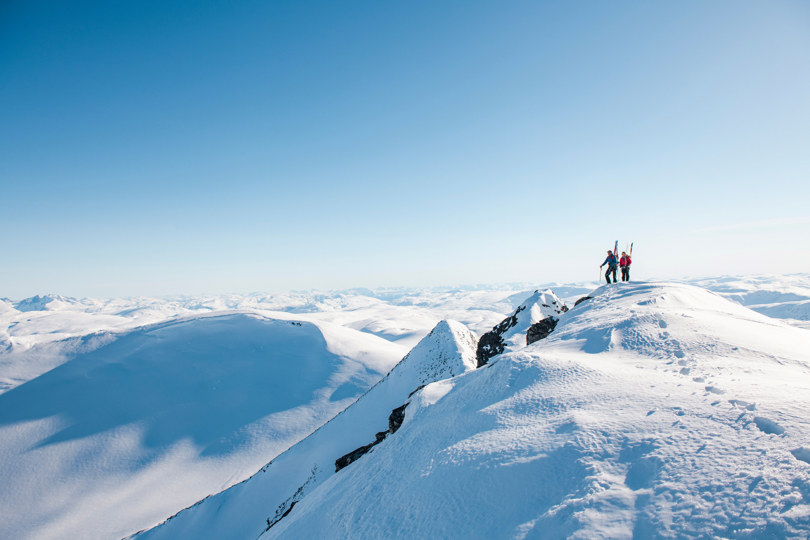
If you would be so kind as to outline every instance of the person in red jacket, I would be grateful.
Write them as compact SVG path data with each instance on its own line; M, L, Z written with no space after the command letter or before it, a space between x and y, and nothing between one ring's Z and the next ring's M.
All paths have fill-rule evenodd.
M631 257L624 252L622 252L619 264L621 271L621 277L622 281L629 281L629 276L631 261Z

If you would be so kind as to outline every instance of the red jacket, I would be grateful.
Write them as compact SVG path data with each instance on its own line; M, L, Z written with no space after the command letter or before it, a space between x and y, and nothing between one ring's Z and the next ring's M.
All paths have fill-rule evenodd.
M620 259L619 263L622 267L631 265L631 258L628 256L622 256Z

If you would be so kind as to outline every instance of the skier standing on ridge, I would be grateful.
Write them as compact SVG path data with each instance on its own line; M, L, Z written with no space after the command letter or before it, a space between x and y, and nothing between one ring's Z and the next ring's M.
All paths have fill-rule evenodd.
M619 265L621 269L621 281L629 281L629 276L630 266L632 262L630 256L625 252L623 252L619 261Z
M618 262L615 256L611 250L607 250L607 256L604 262L600 266L600 270L606 263L608 266L605 276L607 283L611 283L610 278L611 272L613 277L613 283L617 283L617 270Z

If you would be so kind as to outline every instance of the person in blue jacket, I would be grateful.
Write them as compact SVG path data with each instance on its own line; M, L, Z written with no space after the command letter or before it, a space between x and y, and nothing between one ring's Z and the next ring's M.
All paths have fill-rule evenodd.
M611 282L610 280L611 272L613 277L613 283L617 283L617 272L618 262L615 256L611 250L607 250L607 256L604 262L600 265L600 269L607 264L608 266L605 276L607 283Z

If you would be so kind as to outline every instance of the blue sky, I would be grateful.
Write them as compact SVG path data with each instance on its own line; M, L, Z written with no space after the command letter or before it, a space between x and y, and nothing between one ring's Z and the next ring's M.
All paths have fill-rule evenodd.
M810 5L806 2L469 2L109 2L11 1L0 6L0 226L5 233L0 264L0 296L19 298L46 291L78 296L236 292L394 285L446 285L490 282L595 280L606 249L618 238L622 245L634 241L636 278L810 271L810 181Z

